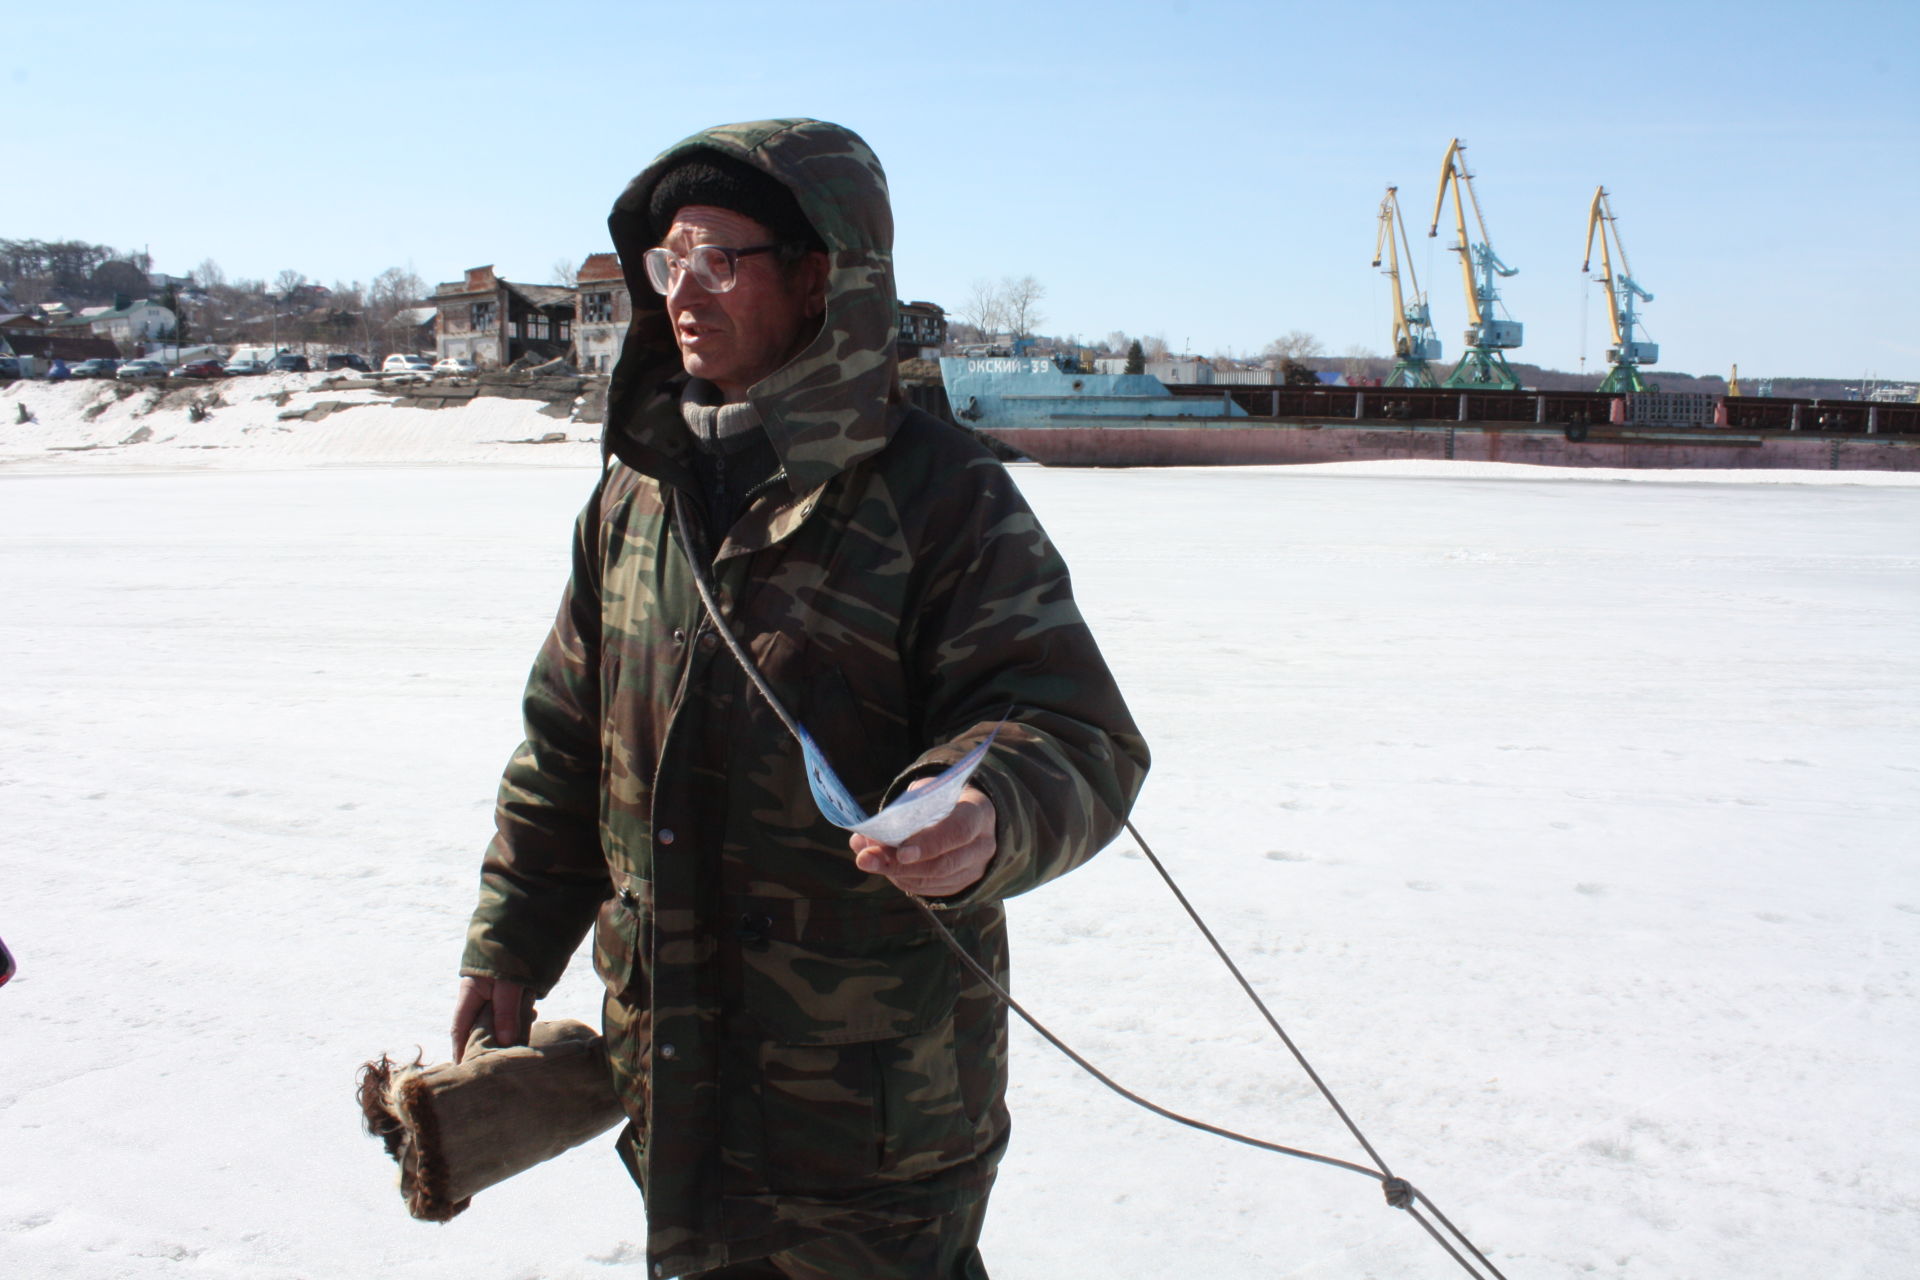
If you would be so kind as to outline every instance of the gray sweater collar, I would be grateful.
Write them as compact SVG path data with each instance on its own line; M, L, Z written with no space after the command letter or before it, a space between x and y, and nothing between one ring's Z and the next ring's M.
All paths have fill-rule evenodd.
M720 404L720 393L711 383L701 379L690 379L682 393L681 404L682 415L697 447L706 452L734 452L751 442L756 431L762 425L759 411L749 402Z

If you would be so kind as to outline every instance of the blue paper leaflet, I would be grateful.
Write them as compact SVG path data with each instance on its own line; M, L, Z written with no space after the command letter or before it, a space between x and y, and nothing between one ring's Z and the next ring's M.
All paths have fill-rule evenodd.
M804 727L797 727L810 789L819 812L832 824L886 845L898 846L919 832L943 819L953 810L967 782L985 756L1001 726L997 724L987 737L942 773L930 785L903 795L870 817L849 792Z

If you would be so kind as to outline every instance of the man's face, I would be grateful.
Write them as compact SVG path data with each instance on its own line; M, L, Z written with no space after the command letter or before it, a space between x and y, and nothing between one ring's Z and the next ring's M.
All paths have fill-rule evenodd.
M664 300L687 374L714 383L728 403L744 401L746 389L786 364L812 336L824 307L827 260L824 253L811 253L792 268L783 268L771 254L757 254L736 260L734 288L722 293L709 292L687 271L678 272ZM741 249L769 244L774 237L762 224L737 212L708 206L686 206L678 212L661 244L681 258L699 244Z

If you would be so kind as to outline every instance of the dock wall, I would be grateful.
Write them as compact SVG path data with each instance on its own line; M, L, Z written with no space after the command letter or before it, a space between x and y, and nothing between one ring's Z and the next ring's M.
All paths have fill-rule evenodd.
M1389 459L1420 459L1507 462L1566 467L1848 470L1920 470L1920 439L1828 438L1799 433L1789 436L1729 436L1723 432L1627 433L1594 427L1585 439L1571 439L1565 429L1502 429L1474 425L1368 426L1331 423L1198 426L1117 420L1100 425L1056 425L1034 428L998 427L993 436L1044 465L1088 467L1290 464Z

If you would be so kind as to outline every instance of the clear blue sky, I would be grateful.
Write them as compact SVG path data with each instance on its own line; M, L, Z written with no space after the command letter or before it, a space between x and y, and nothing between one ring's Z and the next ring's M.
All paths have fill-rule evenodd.
M1519 271L1504 296L1528 336L1518 358L1563 369L1597 368L1607 339L1603 307L1580 273L1587 204L1597 182L1611 190L1636 275L1657 295L1645 315L1666 367L1691 372L1920 379L1915 209L1920 188L1920 3L1431 4L1059 3L899 4L403 3L12 5L0 54L7 136L0 148L0 237L79 238L152 251L158 269L182 273L211 256L234 278L297 270L326 283L410 264L429 284L489 262L510 278L546 282L556 260L607 248L604 215L625 181L662 147L711 123L794 114L834 119L863 133L890 170L902 295L957 306L974 278L1032 274L1047 286L1045 331L1163 333L1177 349L1252 351L1291 328L1314 331L1331 351L1389 344L1387 285L1369 266L1382 189L1398 183L1417 238L1414 255L1450 360L1466 315L1455 258L1424 235L1448 138L1464 138L1497 251Z

